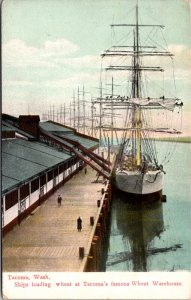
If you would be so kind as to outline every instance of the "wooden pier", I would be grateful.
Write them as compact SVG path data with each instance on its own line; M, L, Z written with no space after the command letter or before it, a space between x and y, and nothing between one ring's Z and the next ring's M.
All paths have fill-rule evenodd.
M3 271L13 272L26 271L47 271L52 272L57 271L62 272L95 271L99 271L100 247L101 241L106 233L106 227L109 213L111 196L111 186L109 180L95 183L96 178L96 172L87 166L87 174L84 169L77 174L69 181L62 186L23 221L4 237L2 245L2 253ZM82 231L77 231L77 218L80 216L82 220ZM62 197L62 205L58 206L57 199L59 193Z

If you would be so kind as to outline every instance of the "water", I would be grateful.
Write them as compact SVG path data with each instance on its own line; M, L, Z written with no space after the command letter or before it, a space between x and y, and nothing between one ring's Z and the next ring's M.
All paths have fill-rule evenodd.
M151 203L140 203L132 204L132 202L128 202L118 193L114 194L112 207L110 233L109 237L105 271L163 271L186 270L191 270L191 253L190 249L191 239L190 233L191 223L191 189L190 185L191 171L191 144L178 143L174 154L168 164L164 166L166 172L163 192L167 197L167 202L156 201ZM160 153L164 153L167 148L167 142L159 142Z

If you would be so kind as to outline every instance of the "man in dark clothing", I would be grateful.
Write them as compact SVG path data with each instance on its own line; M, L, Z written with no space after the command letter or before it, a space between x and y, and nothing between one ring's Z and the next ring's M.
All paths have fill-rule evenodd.
M77 227L78 231L81 231L82 227L82 219L79 217L77 220Z
M57 200L58 202L58 206L62 206L61 205L62 198L59 194Z

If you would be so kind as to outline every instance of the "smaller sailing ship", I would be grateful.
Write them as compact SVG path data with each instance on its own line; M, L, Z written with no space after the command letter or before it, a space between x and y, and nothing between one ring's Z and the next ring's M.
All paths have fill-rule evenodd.
M123 128L123 134L118 155L117 156L117 161L114 175L116 187L123 192L139 195L149 195L155 193L161 193L163 186L163 179L164 171L162 165L158 163L157 154L153 140L153 133L180 133L179 131L172 128L157 126L155 119L151 121L152 117L156 116L156 111L168 111L173 112L176 108L181 109L183 103L177 98L168 98L164 96L156 97L145 95L145 88L143 94L143 83L146 71L156 73L165 71L160 67L150 66L146 65L143 59L146 57L148 63L148 57L162 57L167 56L172 58L173 54L165 50L156 50L156 47L145 44L141 44L140 33L140 27L152 26L165 27L161 25L145 25L139 24L138 11L138 4L136 7L136 22L133 24L116 24L111 26L133 28L133 41L131 46L124 45L113 46L103 53L101 57L118 57L123 58L123 63L127 57L131 57L131 65L122 64L113 64L106 68L107 71L120 71L120 73L126 71L131 73L131 95L122 97L112 95L109 104L112 110L115 108L125 110L125 123ZM103 98L101 103L104 103Z

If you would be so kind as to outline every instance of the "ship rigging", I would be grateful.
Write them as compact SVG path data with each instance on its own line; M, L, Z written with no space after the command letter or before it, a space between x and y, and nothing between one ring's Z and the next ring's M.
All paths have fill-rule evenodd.
M145 79L147 73L164 73L164 68L154 65L149 65L150 60L155 62L154 57L167 57L172 59L173 54L166 49L157 49L157 45L148 45L147 42L143 43L140 37L141 28L153 27L163 29L163 25L139 24L139 14L138 5L136 5L135 16L135 23L125 24L127 23L116 24L112 24L110 28L124 28L132 31L132 43L128 46L126 39L124 44L113 45L102 53L101 57L106 60L110 59L110 64L105 66L105 73L111 72L112 91L110 95L104 97L101 92L99 97L93 102L100 105L100 111L109 111L111 115L111 123L108 125L101 120L99 126L101 130L110 132L111 136L111 146L113 146L113 131L122 131L116 169L114 174L116 186L122 191L134 194L150 194L162 191L162 184L164 171L162 166L158 161L157 152L155 145L154 137L157 134L179 134L180 130L175 129L173 123L170 124L167 114L181 111L183 103L176 97L167 97L163 95L158 97L146 94L147 89L143 86ZM124 96L118 95L114 92L114 88L122 78L122 74L126 72L130 74L131 87L129 93ZM119 112L123 112L123 124L115 126L114 121ZM168 124L164 126L164 115L167 118ZM114 73L118 73L116 81L114 81ZM159 111L162 111L162 117L157 116ZM129 57L131 60L131 65L129 62ZM146 41L149 40L148 35Z

